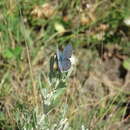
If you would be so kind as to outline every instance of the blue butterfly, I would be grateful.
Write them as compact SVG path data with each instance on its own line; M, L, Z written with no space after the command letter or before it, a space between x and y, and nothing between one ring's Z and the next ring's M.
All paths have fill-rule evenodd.
M70 44L68 44L64 49L62 53L58 48L56 54L58 62L58 66L61 72L66 72L70 69L71 65L71 63L70 59L72 55L72 45Z

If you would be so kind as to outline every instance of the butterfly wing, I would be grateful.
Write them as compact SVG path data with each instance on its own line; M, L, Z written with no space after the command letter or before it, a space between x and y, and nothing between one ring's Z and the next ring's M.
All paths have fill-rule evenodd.
M66 72L67 71L70 69L71 65L71 61L69 59L65 59L61 62L62 70L62 71Z
M56 54L57 56L58 66L61 72L63 71L62 64L63 59L63 55L61 51L58 49L57 50Z
M71 57L72 53L72 46L73 45L69 44L64 48L63 53L58 49L57 50L57 54L58 66L61 72L66 71L64 72L68 71L68 70L71 66L71 62L69 58Z
M71 57L72 53L72 46L73 45L69 44L64 48L63 53L63 58L66 59Z

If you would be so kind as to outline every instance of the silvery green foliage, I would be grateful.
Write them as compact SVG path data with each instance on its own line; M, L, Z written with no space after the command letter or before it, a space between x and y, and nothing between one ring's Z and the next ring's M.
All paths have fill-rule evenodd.
M49 116L49 112L46 114L44 114L38 115L37 120L37 129L40 130L72 130L70 126L67 117L66 119L66 114L68 109L68 105L66 104L65 103L62 107L60 112L62 113L59 113L60 116L57 122L53 124L54 123L51 123Z
M43 88L41 91L43 97L44 103L44 104L49 106L50 105L51 105L53 98L53 96L56 90L49 91L49 89L47 88Z
M81 130L89 130L87 127L86 129L84 125L83 125L81 126Z
M71 126L70 128L67 118L63 119L62 119L58 122L53 124L48 121L48 117L44 115L42 116L41 117L40 121L37 125L37 129L40 130L71 130Z

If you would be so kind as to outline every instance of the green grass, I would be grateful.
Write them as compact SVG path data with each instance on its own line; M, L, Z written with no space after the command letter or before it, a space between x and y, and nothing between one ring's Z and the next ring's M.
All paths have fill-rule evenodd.
M128 0L116 0L112 2L110 0L106 1L100 0L81 2L83 1L77 0L49 1L38 0L1 0L0 3L0 129L5 130L33 130L85 130L89 129L96 130L106 130L116 123L121 123L126 112L128 101L128 94L117 90L113 95L105 94L101 95L97 93L96 96L91 93L83 92L85 87L84 82L88 79L84 76L84 72L89 73L93 70L93 66L92 62L98 58L99 58L97 48L102 46L119 44L117 45L121 47L123 54L130 56L128 46L129 48L129 39L130 29L122 21L129 16L129 5ZM86 64L86 70L77 66L74 73L68 74L62 74L55 70L51 73L49 66L51 56L54 56L57 46L66 46L69 42L73 45L75 56L80 59L83 59L84 53L88 53L88 57L86 57L83 63ZM45 3L50 3L56 12L53 15L46 18L44 16L40 17L32 13L37 6L41 6ZM60 33L60 30L56 30L55 25L57 23L62 26L68 32ZM83 13L90 22L83 24L81 20L80 20ZM108 29L97 29L102 24L108 25ZM90 3L90 9L85 8L83 7ZM83 55L78 55L82 50L85 50ZM104 87L102 83L96 87ZM124 26L128 29L122 32ZM100 34L104 34L101 37ZM85 78L85 81L81 80ZM77 72L81 70L78 74ZM122 104L126 103L126 105Z

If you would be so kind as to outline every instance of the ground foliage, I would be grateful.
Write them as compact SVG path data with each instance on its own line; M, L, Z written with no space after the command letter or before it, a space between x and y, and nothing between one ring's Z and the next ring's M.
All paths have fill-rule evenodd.
M123 130L130 128L129 124L130 110L130 80L130 36L130 0L74 0L21 0L1 0L0 3L0 128L3 130L25 129L30 130L34 129L39 130L81 130L118 129ZM63 48L69 43L71 43L73 47L73 62L71 70L67 73L60 73L55 66L56 62L55 54L57 47Z

